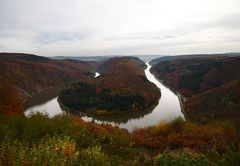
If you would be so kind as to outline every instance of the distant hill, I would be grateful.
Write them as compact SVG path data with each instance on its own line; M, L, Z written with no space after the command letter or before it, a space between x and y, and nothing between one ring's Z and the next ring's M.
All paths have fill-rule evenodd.
M93 75L98 65L98 62L92 61L85 61L63 60L55 60L31 54L11 53L0 53L0 64L1 68L0 73L0 84L2 85L1 89L9 88L13 88L16 94L18 94L19 98L21 102L31 96L49 88L57 86L61 84L72 82L77 80L86 78ZM1 94L1 98L7 94ZM9 86L7 87L3 86L4 85Z
M152 59L150 62L151 65L155 65L160 62L166 61L177 60L189 59L198 58L203 58L208 59L225 57L233 57L240 56L240 53L236 53L238 52L234 53L227 53L211 54L196 54L182 55L166 56L162 56L158 58Z
M101 61L105 61L115 57L136 57L140 59L145 62L150 61L157 58L162 57L162 55L121 55L123 56L119 55L104 55L102 56L62 56L50 57L48 58L59 60L70 59L74 60L87 61L96 61L100 62Z
M50 57L51 59L60 60L65 60L67 59L81 61L97 61L97 62L101 61L105 61L113 57L111 56L58 56L54 57Z
M164 55L130 55L136 57L137 57L142 60L142 61L147 62L152 60L163 56Z

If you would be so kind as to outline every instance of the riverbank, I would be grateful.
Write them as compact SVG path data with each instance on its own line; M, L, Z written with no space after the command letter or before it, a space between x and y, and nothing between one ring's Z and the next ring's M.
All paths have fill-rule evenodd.
M40 105L53 98L58 96L59 93L69 85L72 83L63 83L61 84L60 84L54 87L48 88L40 92L29 97L25 100L22 103L23 110L25 110L35 105Z
M164 83L164 80L157 79L159 78L152 72L150 71L152 70L149 70L152 75L153 75L155 79L167 88L171 90L174 94L178 96L179 103L181 108L181 112L183 113L185 120L188 120L187 116L184 110L184 101L187 99L181 95L178 91Z
M126 117L128 119L139 117L143 116L144 115L152 112L155 106L156 107L158 105L158 101L153 105L148 107L141 110L135 111L115 111L114 114L104 115L97 115L89 113L76 110L70 108L64 105L58 98L57 100L61 108L68 113L72 113L77 115L80 116L87 116L93 118L97 120L106 121L110 121L108 122L114 121L114 123L117 119Z

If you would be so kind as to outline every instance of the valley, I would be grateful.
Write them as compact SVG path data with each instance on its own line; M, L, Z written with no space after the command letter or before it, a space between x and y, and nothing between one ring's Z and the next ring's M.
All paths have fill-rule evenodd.
M59 165L144 165L160 165L164 164L173 165L177 163L189 164L194 166L203 165L234 165L238 164L240 141L238 118L239 120L239 55L194 55L170 57L161 57L146 63L135 57L113 57L97 61L82 61L70 59L52 59L30 54L2 53L0 57L0 62L4 68L1 72L0 101L0 165L16 165L20 162L24 165Z
M162 121L163 122L169 122L179 117L184 117L181 111L180 102L179 104L178 96L169 89L156 80L154 76L150 72L151 66L147 63L147 67L145 71L146 76L149 81L154 83L157 87L161 89L161 97L159 100L157 105L141 111L128 112L124 114L118 114L114 116L95 116L94 118L90 116L83 116L81 117L84 121L89 122L93 121L100 124L110 124L114 126L119 126L120 128L124 128L129 131L133 131L136 127L138 128L151 126L157 124ZM36 100L30 101L32 105L28 107L25 111L25 116L30 116L32 112L38 112L47 113L51 117L64 113L64 109L60 107L60 106L57 100L58 93L48 99L48 94L45 96L40 96L39 103L33 102ZM48 100L43 103L41 102L44 97ZM79 113L75 112L75 115L79 115ZM52 94L52 92L49 93Z

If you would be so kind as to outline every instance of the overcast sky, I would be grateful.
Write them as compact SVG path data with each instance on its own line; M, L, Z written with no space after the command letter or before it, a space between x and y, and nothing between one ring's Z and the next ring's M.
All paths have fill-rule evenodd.
M46 56L71 55L75 56L92 55L111 55L156 54L165 55L199 53L233 52L240 51L240 0L0 0L0 52L26 52Z

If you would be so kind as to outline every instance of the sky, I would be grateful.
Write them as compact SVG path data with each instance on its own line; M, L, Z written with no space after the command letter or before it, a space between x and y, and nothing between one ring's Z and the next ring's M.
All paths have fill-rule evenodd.
M240 0L0 0L0 52L19 52L32 53L44 56L84 56L107 55L176 55L180 54L234 52L240 51Z

